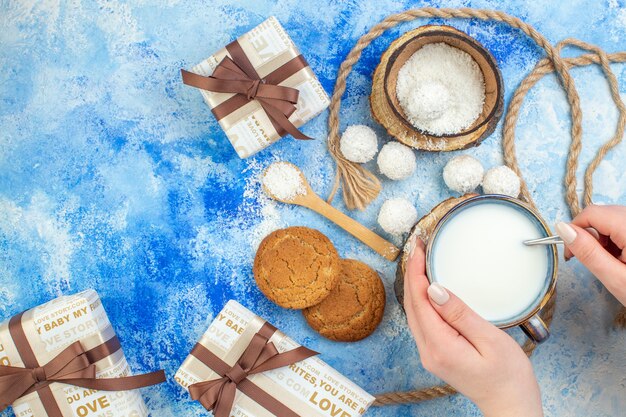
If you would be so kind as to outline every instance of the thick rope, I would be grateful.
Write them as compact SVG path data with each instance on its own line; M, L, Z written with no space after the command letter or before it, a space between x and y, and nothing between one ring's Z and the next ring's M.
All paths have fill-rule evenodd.
M372 41L380 36L387 30L403 22L425 17L450 18L475 18L483 20L494 20L504 22L526 34L545 50L557 71L566 90L571 109L573 121L578 119L579 123L573 123L571 128L572 140L568 162L568 172L576 170L581 147L582 130L580 120L582 119L579 98L572 79L568 72L563 60L555 49L544 37L531 26L517 18L502 12L489 10L464 8L457 9L443 8L420 8L388 16L360 38L340 66L330 106L328 148L337 164L337 171L334 186L328 199L330 203L341 183L343 187L343 195L346 206L351 209L364 209L380 192L380 184L377 178L361 165L350 162L343 158L339 149L339 113L342 96L346 88L346 80L354 65L360 58L362 52ZM576 194L576 178L569 175L566 179L567 197L576 213L580 211L578 200ZM577 157L571 159L572 154Z
M592 204L593 182L593 174L608 152L622 141L626 122L626 108L620 96L618 82L610 67L610 62L626 62L626 52L607 54L599 48L575 39L567 39L557 43L556 50L560 52L563 47L570 45L593 52L593 54L587 54L574 58L562 59L567 68L589 65L595 63L601 65L609 84L612 97L619 111L619 118L614 136L600 148L586 170L584 180L584 206ZM549 58L544 58L537 64L533 70L520 84L514 94L508 107L503 129L503 151L506 164L517 173L522 181L521 192L522 198L534 206L529 190L524 180L517 160L515 146L515 131L521 107L527 94L534 85L547 74L552 73L554 69L553 63ZM576 169L577 163L570 163L569 158L573 157L570 151L567 165L566 184L570 181L576 181ZM575 192L573 198L569 194L567 198L573 218L581 210L571 203L579 201ZM573 124L581 124L583 119L573 120Z
M593 52L574 58L569 58L564 60L567 67L580 66L585 66L593 63L600 64L608 82L612 98L619 112L619 116L615 133L612 138L599 149L585 171L583 201L585 206L592 204L593 184L593 174L608 152L622 142L626 123L626 107L620 95L618 81L610 67L610 62L626 62L626 52L608 54L596 46L591 45L579 40L568 38L558 43L556 48L559 52L564 47L569 45ZM522 177L520 168L516 158L515 145L515 130L521 106L529 90L545 75L555 70L550 59L544 58L537 64L535 68L522 82L515 92L508 109L503 130L503 146L505 161L521 178L521 193L524 199L534 206L533 202L525 182ZM615 325L622 328L626 327L626 307L622 307L615 319ZM569 174L575 178L575 171ZM572 217L578 214L572 211Z
M599 48L574 39L567 39L554 47L538 32L531 26L514 17L499 11L466 8L450 9L420 8L389 16L360 38L340 67L330 106L328 147L337 164L337 170L334 186L327 201L331 202L339 187L343 184L343 195L346 206L351 209L364 209L380 192L380 183L376 176L360 165L346 160L339 151L339 113L342 95L345 91L347 78L362 52L371 42L387 30L403 22L426 17L451 18L472 18L501 21L525 33L545 50L547 57L539 62L529 76L520 84L509 105L503 131L503 151L506 164L516 172L522 181L521 197L530 204L535 205L517 162L514 143L517 119L526 94L544 75L556 71L565 90L571 111L571 142L567 160L565 177L566 199L573 217L582 210L576 193L578 160L582 147L582 116L579 97L573 80L568 70L571 66L579 66L597 63L601 65L609 83L612 97L618 107L620 114L615 135L601 147L586 170L584 181L584 205L592 204L592 177L595 170L606 154L622 140L626 123L626 109L620 97L617 80L609 66L610 61L626 62L626 53L607 54ZM388 405L423 401L452 394L457 392L447 384L408 392L394 392L377 395L374 405ZM565 45L571 45L593 52L576 58L561 59L560 52ZM542 317L548 326L552 321L556 299L554 295L542 311ZM522 348L529 357L537 346L528 339ZM622 310L616 321L617 325L626 323L626 311Z

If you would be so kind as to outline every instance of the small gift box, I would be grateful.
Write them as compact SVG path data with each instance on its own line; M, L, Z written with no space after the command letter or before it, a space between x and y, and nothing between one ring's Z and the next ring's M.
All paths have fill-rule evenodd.
M277 329L236 302L231 300L216 317L177 372L175 380L217 417L268 417L272 416L289 417L305 416L310 417L354 417L362 415L374 400L372 396L315 356L317 353L299 345Z
M286 134L290 134L298 139L310 139L297 129L329 106L329 98L306 61L276 18L272 17L231 43L188 71L182 70L183 83L199 88L206 102L219 122L240 158L246 158L265 148Z
M88 290L71 296L64 296L15 316L0 324L0 411L12 404L15 416L24 417L144 417L149 415L145 403L136 388L157 384L166 380L163 371L131 377L129 366L99 297L95 291Z

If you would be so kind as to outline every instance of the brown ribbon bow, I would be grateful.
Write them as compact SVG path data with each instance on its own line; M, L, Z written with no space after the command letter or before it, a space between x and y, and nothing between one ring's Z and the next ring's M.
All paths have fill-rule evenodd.
M135 376L106 379L96 379L96 366L90 361L87 353L79 342L74 342L49 362L41 367L24 368L9 366L0 366L0 411L4 410L16 400L30 393L47 387L54 382L63 383L90 389L109 391L121 391L134 389L157 384L165 381L165 373L161 371Z
M278 85L278 84L308 65L302 55L297 56L262 79L256 71L238 42L234 41L226 47L231 57L226 56L218 65L211 76L207 77L181 69L183 83L201 89L213 92L226 93L232 93L236 95L212 109L215 116L219 120L251 101L256 100L262 107L278 133L282 136L287 133L291 134L294 138L308 140L312 139L301 132L288 119L296 109L299 93L298 89Z
M190 386L189 391L192 399L197 400L208 410L213 410L214 417L228 417L233 405L237 389L238 389L275 415L283 417L299 417L297 414L264 391L248 379L248 376L290 365L318 354L317 352L301 346L287 352L279 353L274 344L268 340L276 329L266 322L261 329L253 337L248 346L239 359L232 367L228 365L202 345L197 343L192 352L194 356L219 374L221 378L197 383Z

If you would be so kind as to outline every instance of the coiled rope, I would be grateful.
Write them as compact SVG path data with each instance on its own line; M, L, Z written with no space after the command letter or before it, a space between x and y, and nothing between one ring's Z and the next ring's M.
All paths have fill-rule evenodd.
M529 90L546 74L556 72L565 91L571 112L571 138L564 180L566 200L573 218L582 210L576 190L578 161L582 148L582 115L578 93L569 71L570 67L600 64L609 84L612 98L620 112L615 135L602 146L586 169L584 179L583 206L592 204L593 174L608 152L622 141L626 124L626 108L620 97L618 81L610 67L610 62L626 62L626 52L608 54L598 47L575 39L566 39L553 47L535 28L515 17L499 11L467 8L420 8L388 16L360 38L340 66L330 106L328 147L337 164L337 170L333 188L328 199L330 203L341 185L345 204L349 209L363 209L379 194L381 185L377 177L362 166L346 160L339 151L339 112L348 76L364 49L387 30L401 23L420 18L458 18L500 21L520 30L530 37L545 51L547 56L539 61L531 73L522 81L509 104L504 123L502 144L505 163L518 174L522 182L521 197L531 205L535 205L517 161L515 145L515 131L520 109ZM377 395L375 406L419 402L453 394L457 391L448 385L442 385L406 392L393 392ZM565 46L573 46L590 52L575 58L561 58L560 53ZM554 296L542 311L543 320L549 325L552 321L555 305ZM622 309L616 320L617 325L626 326L626 310ZM522 347L529 357L536 347L529 339Z

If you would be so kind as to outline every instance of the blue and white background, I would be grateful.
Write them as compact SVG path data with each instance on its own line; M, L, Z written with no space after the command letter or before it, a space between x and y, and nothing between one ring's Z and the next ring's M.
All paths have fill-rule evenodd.
M232 297L270 321L298 341L322 353L322 358L371 393L424 387L439 381L424 371L392 289L395 267L331 224L303 208L278 205L261 196L257 176L272 161L287 160L301 166L315 190L325 197L333 184L334 166L325 146L327 112L306 125L303 132L318 139L309 143L286 138L254 157L240 161L197 91L181 84L179 70L193 65L272 15L276 16L302 51L330 95L338 67L360 35L388 14L425 5L456 7L465 6L502 9L531 23L553 43L571 35L612 51L625 50L626 10L623 0L523 1L444 1L220 0L116 1L0 0L0 320L62 294L93 288L99 292L135 372L164 367L171 377L222 304ZM267 301L254 285L251 268L256 245L270 230L291 225L308 225L330 236L342 256L363 260L382 273L389 296L384 320L375 334L362 342L346 344L327 341L308 328L299 312L282 309ZM551 338L532 358L541 386L547 416L621 416L626 406L626 334L610 327L617 303L595 279L574 260L560 265L559 300ZM523 108L518 129L518 148L521 165L544 217L551 222L569 218L561 187L569 136L569 114L565 97L555 77L549 75L531 92ZM501 24L458 20L447 22L477 38L494 54L503 72L507 98L543 53L527 37ZM417 153L418 169L411 178L400 182L383 181L383 194L365 211L350 214L384 236L375 220L384 199L402 195L414 202L421 216L450 194L441 180L441 170L452 154ZM598 68L573 69L584 112L583 167L599 145L611 136L618 116ZM381 144L389 139L371 119L368 102L372 72L386 46L402 32L430 21L420 20L392 29L366 49L349 81L342 108L342 130L348 123L364 123L377 129ZM600 203L626 204L626 143L610 154L596 174L594 199ZM172 381L143 391L153 416L203 416L207 413ZM371 409L368 416L479 415L479 411L465 398L457 396L416 405ZM482 146L465 152L478 157L488 167L501 163L500 128ZM626 88L626 70L619 64L613 68ZM345 210L339 197L334 205Z

